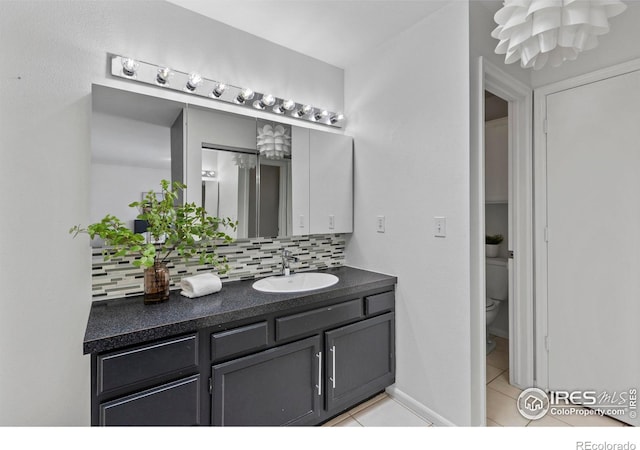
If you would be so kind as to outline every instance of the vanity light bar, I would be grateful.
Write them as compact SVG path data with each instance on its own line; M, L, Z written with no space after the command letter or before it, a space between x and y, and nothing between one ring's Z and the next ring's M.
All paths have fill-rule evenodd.
M177 91L234 104L240 106L273 113L329 126L341 128L344 124L345 119L343 114L338 112L332 112L305 104L300 104L290 99L279 98L272 95L255 92L250 89L233 86L222 82L206 78L196 72L183 72L166 67L135 60L131 58L110 54L111 62L111 72L113 76Z

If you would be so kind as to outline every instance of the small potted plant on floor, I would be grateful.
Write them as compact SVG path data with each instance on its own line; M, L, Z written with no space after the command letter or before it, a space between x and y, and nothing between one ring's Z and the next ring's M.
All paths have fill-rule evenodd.
M496 257L498 256L500 244L503 240L503 237L500 233L495 235L486 235L485 246L485 252L487 257Z
M198 256L200 264L209 264L217 268L218 273L225 273L228 269L225 258L219 258L215 252L216 244L220 242L228 243L234 240L223 231L227 228L236 229L237 223L228 218L219 218L208 215L205 209L192 203L177 204L179 192L187 187L183 183L161 180L161 194L150 191L144 196L142 201L130 203L130 207L138 208L140 212L137 218L146 221L149 240L142 234L134 233L123 221L112 215L107 215L99 222L86 227L74 226L68 231L75 236L84 232L92 239L98 236L104 240L106 246L103 252L104 259L132 255L138 256L132 263L135 267L144 267L144 303L161 303L169 298L169 272L166 264L168 257L175 252L186 260Z

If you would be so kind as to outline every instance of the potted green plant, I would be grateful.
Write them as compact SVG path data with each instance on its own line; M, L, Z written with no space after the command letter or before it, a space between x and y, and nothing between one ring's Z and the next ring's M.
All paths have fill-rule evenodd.
M485 244L485 252L487 257L497 257L499 250L500 244L503 240L503 237L500 233L495 235L486 235Z
M233 239L223 231L228 228L236 231L237 223L228 218L211 217L205 209L192 203L177 204L179 192L187 187L181 183L162 180L159 195L152 191L148 192L141 201L130 203L130 207L138 208L140 213L137 218L147 222L147 232L150 237L149 242L143 234L135 233L124 222L112 215L107 215L99 222L83 228L77 224L68 231L75 236L84 232L92 239L98 236L104 240L106 246L103 252L104 260L129 255L139 256L131 263L135 266L144 268L144 302L148 304L161 302L169 299L169 271L166 264L167 259L175 252L186 260L198 256L200 264L213 265L221 274L229 270L226 258L220 258L215 252L216 242L230 243Z

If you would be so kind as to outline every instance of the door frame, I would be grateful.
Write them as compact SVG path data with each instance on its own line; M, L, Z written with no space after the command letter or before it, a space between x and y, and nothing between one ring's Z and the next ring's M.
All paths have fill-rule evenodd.
M556 93L628 73L640 70L640 59L635 59L630 61L543 86L534 90L534 144L535 202L534 206L536 211L534 224L535 230L535 287L536 297L535 320L536 352L536 368L535 372L536 386L547 391L549 384L548 341L548 255L547 242L548 238L547 193L547 173L546 112L547 96Z
M510 246L515 255L509 262L510 281L509 318L509 363L510 383L521 388L532 387L534 382L534 320L533 223L532 89L508 74L483 57L478 57L471 68L471 135L470 178L471 318L471 376L472 424L486 425L486 294L485 267L484 124L484 89L508 101L509 145L509 204L513 206L510 216Z

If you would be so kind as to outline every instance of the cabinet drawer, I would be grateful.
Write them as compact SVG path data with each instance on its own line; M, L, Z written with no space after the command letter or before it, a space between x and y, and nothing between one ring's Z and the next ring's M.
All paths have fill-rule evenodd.
M367 315L375 314L380 312L393 310L395 302L395 296L393 291L383 293L365 297L365 311Z
M276 339L281 340L305 334L322 328L326 328L335 325L351 320L363 317L362 310L362 301L358 299L313 310L276 319Z
M261 349L267 346L268 342L268 330L267 321L212 334L211 337L211 357L213 361L218 360L228 356L240 354L248 351Z
M104 392L136 383L148 379L172 373L184 369L197 366L198 362L197 339L195 335L190 335L133 348L123 351L119 351L97 356L97 382L98 396Z
M141 426L152 425L157 426L200 425L200 390L199 375L195 375L188 378L169 383L122 398L111 401L100 405L100 425L107 426Z

